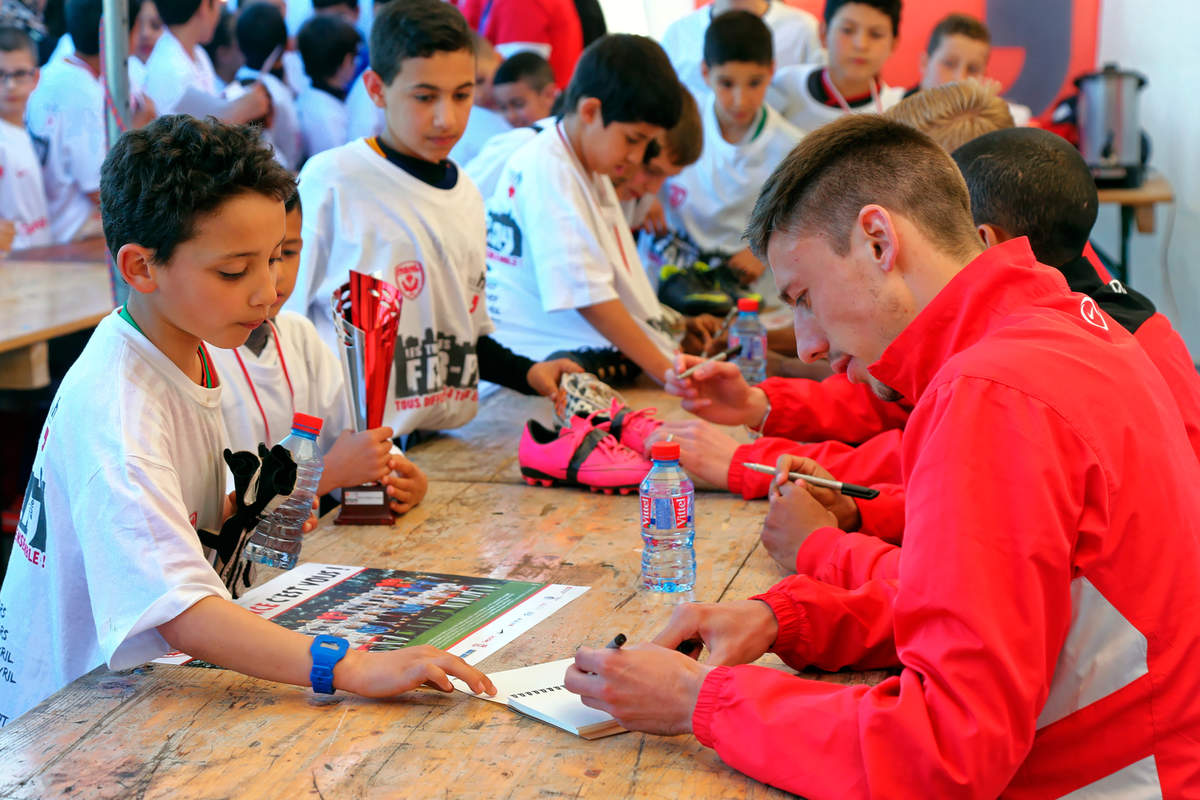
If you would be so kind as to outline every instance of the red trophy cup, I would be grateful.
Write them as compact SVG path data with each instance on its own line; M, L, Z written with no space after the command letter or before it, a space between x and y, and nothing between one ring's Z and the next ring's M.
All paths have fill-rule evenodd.
M398 288L383 280L351 270L349 281L334 292L332 298L332 315L339 342L346 392L358 431L379 427L390 395L390 378L402 299ZM343 489L341 509L334 524L375 525L391 525L394 520L383 484L376 482Z

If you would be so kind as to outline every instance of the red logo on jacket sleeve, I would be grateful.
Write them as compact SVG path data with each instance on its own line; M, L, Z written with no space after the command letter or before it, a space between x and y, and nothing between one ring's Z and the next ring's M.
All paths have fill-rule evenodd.
M394 282L406 299L415 300L425 286L425 272L421 263L417 261L407 261L394 267Z

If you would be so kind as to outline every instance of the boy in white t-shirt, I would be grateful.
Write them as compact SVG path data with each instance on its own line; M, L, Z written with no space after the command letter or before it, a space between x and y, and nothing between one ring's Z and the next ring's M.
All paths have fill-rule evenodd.
M529 126L551 115L560 91L555 83L553 71L548 61L537 53L525 51L513 55L500 64L492 80L491 92L497 111L515 128Z
M315 16L303 24L298 35L298 46L311 85L299 94L297 104L306 156L310 157L331 148L345 144L348 140L348 114L346 106L347 88L354 77L355 61L362 38L353 25L335 14Z
M627 359L659 382L670 367L679 320L660 305L638 257L628 223L609 177L638 169L648 145L679 121L683 89L661 47L646 37L619 34L601 37L583 52L564 97L564 115L556 125L537 134L510 157L488 202L488 309L497 324L497 338L506 345L541 358L557 352L594 350Z
M242 128L173 115L122 136L106 159L102 172L101 202L108 248L131 291L128 304L103 320L59 387L43 429L0 599L9 661L0 688L0 724L16 718L60 688L101 664L125 670L175 649L248 675L330 691L335 687L373 696L392 696L432 679L447 692L452 689L445 673L468 676L474 686L489 685L484 677L459 659L432 648L408 648L386 653L345 650L334 640L343 657L332 665L332 683L313 667L323 642L273 624L233 603L217 568L230 572L219 555L239 553L241 542L202 532L219 530L224 516L224 438L220 398L205 346L236 348L263 322L275 297L275 267L284 233L284 200L295 184L252 133Z
M216 349L211 356L223 386L222 409L231 449L255 451L258 443L274 444L286 436L296 411L319 417L324 421L318 442L325 460L317 495L374 481L384 482L394 513L404 514L423 498L428 482L422 471L391 446L392 429L387 426L355 433L346 396L340 358L322 341L311 321L299 314L279 311L294 289L302 245L302 210L298 193L293 193L286 204L286 226L276 278L276 299L269 310L268 321L251 333L244 346L231 350Z
M271 100L267 88L260 83L253 84L246 93L234 100L224 100L219 94L219 84L211 61L203 46L213 38L223 5L222 0L156 0L158 11L167 29L160 36L146 64L145 92L154 103L159 114L187 113L200 118L212 116L230 123L245 123L265 117L269 113Z
M271 112L268 125L263 130L264 137L274 148L281 163L290 170L298 170L303 159L301 129L294 93L284 81L282 61L276 59L269 72L261 72L271 55L281 56L287 45L287 29L279 8L266 0L259 0L240 9L235 29L237 42L245 63L236 73L235 85L226 89L226 96L239 96L245 86L252 87L257 80L266 87L271 99Z
M766 101L800 130L807 133L848 113L882 113L901 99L905 90L887 86L879 76L885 62L894 50L899 29L902 0L826 0L820 36L828 51L828 65L790 66L778 69Z
M300 174L300 192L304 210L304 244L295 291L284 307L308 316L331 348L336 344L330 309L331 293L345 282L351 269L394 282L403 296L389 404L383 421L410 444L410 433L458 427L473 419L478 407L478 380L487 380L524 392L556 396L560 373L578 368L570 361L535 363L506 349L489 336L493 328L485 299L485 221L482 199L473 183L447 156L464 129L471 108L475 71L469 29L458 10L441 0L393 0L376 16L371 35L371 68L363 75L373 101L386 111L387 130L377 138L355 140L311 158Z
M741 236L761 187L779 163L801 139L803 134L763 102L775 70L771 31L756 14L734 10L715 17L704 34L702 72L710 93L703 95L701 113L704 123L704 149L698 162L667 181L661 193L669 229L691 242L704 260L726 264L736 279L747 285L762 275L766 268L747 248Z
M461 166L476 156L489 140L510 130L512 126L495 107L492 92L493 78L501 62L501 57L487 40L476 34L472 34L473 49L475 56L475 91L472 110L462 135L450 153L450 158Z
M14 233L10 248L18 250L52 244L53 240L50 228L41 165L24 122L29 96L38 83L39 74L36 57L36 46L24 30L13 27L0 27L0 219L12 223Z
M731 10L747 11L761 18L771 31L777 67L824 63L818 20L810 13L790 6L781 0L715 0L711 4L701 7L672 23L663 34L662 45L682 81L699 100L708 88L702 72L705 31L713 19Z

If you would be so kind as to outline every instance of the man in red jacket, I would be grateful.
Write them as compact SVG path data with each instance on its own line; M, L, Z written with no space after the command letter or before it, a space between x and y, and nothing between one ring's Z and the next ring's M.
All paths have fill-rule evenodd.
M522 51L536 52L550 63L555 75L555 82L560 89L565 89L584 45L580 19L572 0L458 0L456 4L471 27L493 44L497 51L505 58Z
M809 361L828 356L835 369L915 404L904 435L903 473L908 512L898 581L870 581L851 591L795 575L749 602L681 605L654 644L578 652L564 685L634 730L694 734L731 765L758 779L811 798L928 797L1195 796L1200 788L1200 511L1200 466L1182 434L1183 421L1161 375L1132 336L1100 311L1093 299L1070 292L1060 272L1036 264L1023 239L982 251L961 176L948 156L923 134L879 117L854 114L809 134L768 179L751 220L749 240L793 309L799 355ZM827 684L749 664L770 648L793 667L898 667L899 674L871 687ZM833 515L804 492L794 523L810 531L833 525ZM711 655L703 664L672 649L693 636L701 638Z
M1058 268L1072 290L1089 296L1116 323L1133 334L1164 378L1184 420L1184 431L1193 449L1200 457L1200 376L1183 341L1149 299L1114 280L1102 281L1083 252L1097 215L1098 196L1090 171L1078 152L1062 138L1045 131L1023 128L998 131L974 139L951 154L967 181L974 220L985 243L992 246L1025 236L1038 262ZM896 577L899 556L877 540L825 531L801 542L801 533L790 528L790 487L774 498L764 529L764 543L782 565L850 589L871 577ZM904 493L901 487L881 487L881 497L860 503L831 493L817 495L831 505L843 526L898 545L904 530ZM787 469L815 469L815 465L790 462ZM839 478L838 468L821 463Z

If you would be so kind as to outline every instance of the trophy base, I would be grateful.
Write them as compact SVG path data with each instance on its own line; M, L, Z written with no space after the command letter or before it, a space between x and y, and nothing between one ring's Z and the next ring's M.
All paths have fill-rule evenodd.
M379 483L371 483L343 489L340 510L334 521L334 525L356 525L389 526L393 524L395 517L388 504L384 486Z

